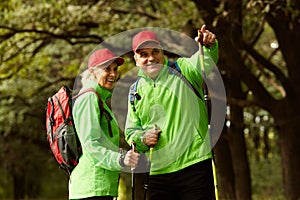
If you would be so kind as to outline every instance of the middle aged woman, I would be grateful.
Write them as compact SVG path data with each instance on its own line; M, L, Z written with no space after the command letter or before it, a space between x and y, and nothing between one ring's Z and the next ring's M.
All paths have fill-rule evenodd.
M118 187L119 173L122 167L127 166L135 168L139 159L139 154L129 150L125 155L119 153L120 133L118 125L115 117L108 105L106 104L106 100L112 96L112 91L118 78L118 67L124 63L124 59L120 57L116 57L109 49L100 49L92 53L88 61L88 68L82 75L82 86L81 92L93 89L97 92L87 92L79 96L76 100L73 107L73 115L76 128L82 147L83 153L80 158L79 163L71 173L69 184L69 199L88 199L111 200L118 195ZM99 95L104 108L100 108L98 102L99 99ZM109 115L108 118L103 115Z

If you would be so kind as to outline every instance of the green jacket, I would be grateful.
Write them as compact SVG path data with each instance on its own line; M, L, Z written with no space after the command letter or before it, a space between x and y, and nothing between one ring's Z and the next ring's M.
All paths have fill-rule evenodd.
M75 102L73 108L74 123L82 146L83 152L82 156L80 158L79 163L72 172L69 183L69 199L73 199L84 198L94 196L118 196L118 186L119 172L121 168L119 161L120 156L119 151L119 144L120 136L118 124L113 114L106 104L105 101L112 95L111 92L106 89L101 87L94 81L89 81L86 88L94 88L100 95L104 103L104 108L108 110L113 118L111 122L113 137L109 137L108 124L104 115L100 120L100 115L98 103L98 98L96 94L92 92L88 92L78 97Z
M141 96L141 100L135 100L134 104L136 111L133 110L130 102L128 102L128 111L125 132L127 143L136 142L136 149L140 152L149 152L149 148L142 143L142 136L147 130L152 129L155 123L162 130L158 142L154 147L151 165L150 175L163 174L177 171L209 158L211 158L211 151L208 130L208 123L205 102L196 96L194 92L179 77L169 72L168 67L168 59L165 59L164 66L155 80L150 78L140 70L137 75L140 77L137 87L137 93ZM189 58L181 58L177 59L181 72L198 91L203 97L202 86L203 80L201 76L201 68L199 62L199 54L198 52ZM205 55L204 57L206 72L214 66L218 59L218 44L211 49L204 48Z

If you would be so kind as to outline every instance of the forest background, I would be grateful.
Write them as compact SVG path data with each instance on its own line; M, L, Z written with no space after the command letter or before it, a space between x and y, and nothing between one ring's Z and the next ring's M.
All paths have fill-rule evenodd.
M216 161L220 199L246 200L251 199L281 199L296 200L300 198L300 141L297 137L300 118L299 111L300 93L299 62L296 55L300 50L300 2L296 0L171 0L162 1L154 0L106 0L1 0L0 5L0 170L0 199L68 199L67 178L58 166L50 152L46 138L45 121L45 110L47 99L63 84L72 85L80 67L84 59L96 46L110 37L128 30L145 27L159 27L181 32L193 38L204 23L217 36L219 43L220 59L218 65L225 87L227 98L227 113L222 134L215 147ZM131 199L130 174L122 173L120 185L120 200ZM125 57L128 62L120 70L134 77L130 70L134 68L132 54L128 53ZM128 87L129 82L123 81L124 87ZM144 192L139 189L136 196ZM122 126L125 121L119 121Z

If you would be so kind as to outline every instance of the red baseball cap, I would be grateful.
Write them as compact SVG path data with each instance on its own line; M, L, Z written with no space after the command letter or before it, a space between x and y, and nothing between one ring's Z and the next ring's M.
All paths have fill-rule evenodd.
M90 68L99 65L103 65L111 61L116 61L117 65L119 66L123 64L124 63L124 59L120 57L115 56L109 49L104 48L104 49L97 50L93 52L91 56L89 57L88 64L88 68Z
M140 46L146 42L154 42L160 45L160 43L155 33L151 31L142 31L140 32L133 37L132 44L132 48L135 53L136 51Z

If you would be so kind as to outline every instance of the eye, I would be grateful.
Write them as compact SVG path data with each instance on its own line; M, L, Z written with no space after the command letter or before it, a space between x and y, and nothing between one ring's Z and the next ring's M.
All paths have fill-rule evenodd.
M152 54L156 55L160 53L161 50L159 49L153 49Z
M149 55L145 52L140 52L140 55L139 53L140 57L145 58Z

